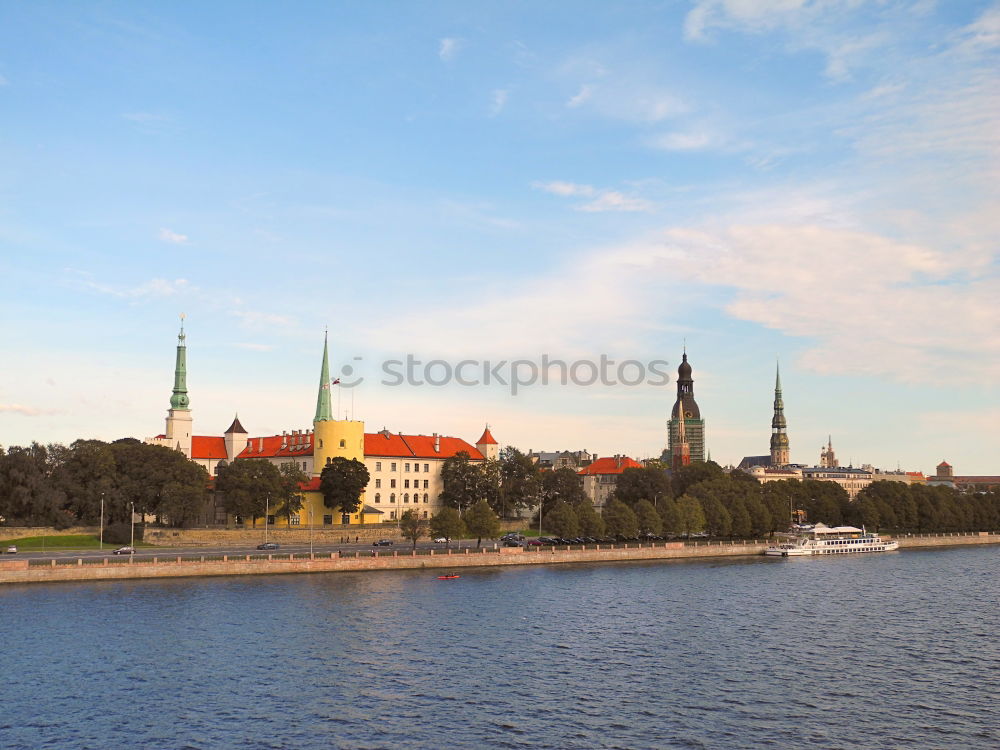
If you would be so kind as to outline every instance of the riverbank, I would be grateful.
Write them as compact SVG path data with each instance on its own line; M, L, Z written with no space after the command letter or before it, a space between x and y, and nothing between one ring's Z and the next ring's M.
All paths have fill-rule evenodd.
M44 561L0 559L0 583L25 583L217 576L261 575L409 569L453 570L475 567L670 560L761 555L767 543L702 543L662 542L658 543L623 545L596 545L573 549L560 549L545 547L449 550L385 551L322 554L172 555L143 560L128 558L84 558ZM981 533L899 537L901 549L910 548L1000 544L1000 534Z

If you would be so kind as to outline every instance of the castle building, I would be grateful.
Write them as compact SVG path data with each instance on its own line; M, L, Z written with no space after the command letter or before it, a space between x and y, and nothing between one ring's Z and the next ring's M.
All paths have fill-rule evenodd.
M164 433L145 441L175 448L215 476L223 464L238 459L266 460L276 465L293 464L308 476L309 480L301 486L303 501L301 510L290 515L269 512L267 523L281 526L357 524L397 521L405 510L415 510L421 518L429 518L441 508L439 497L443 487L441 470L445 460L461 452L466 452L474 463L498 459L500 447L487 426L474 445L462 439L438 434L424 435L393 433L386 429L366 434L363 420L335 419L332 408L331 389L339 383L330 379L328 345L325 337L315 414L311 430L290 430L278 435L250 436L237 415L223 436L198 436L192 434L192 418L186 384L186 358L185 337L182 326L177 349L174 385ZM321 472L336 456L364 462L370 476L358 513L342 515L326 507L319 489ZM218 503L205 521L212 523L225 523L229 520Z
M677 397L674 403L668 423L668 446L663 452L661 458L663 462L673 466L674 458L681 450L682 436L687 445L688 462L704 462L706 454L705 439L705 421L701 416L699 407L694 397L693 388L692 368L684 351L682 357L682 361L678 368L677 387Z

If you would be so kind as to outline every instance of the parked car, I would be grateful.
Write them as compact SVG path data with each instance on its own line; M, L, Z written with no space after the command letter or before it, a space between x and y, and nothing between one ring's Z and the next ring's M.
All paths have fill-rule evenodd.
M16 546L15 545L11 545L6 548L6 553L9 554L17 554L18 550Z
M507 539L503 541L503 547L525 547L524 542L519 541L514 539Z
M276 550L280 548L280 544L273 542L268 542L257 545L257 550Z
M130 546L124 546L113 550L112 554L117 555L131 555L135 554L135 549Z
M393 545L393 540L385 539L380 539L374 542L373 541L373 546L389 546Z
M434 543L440 544L444 544L448 543L449 540L445 537L438 537L433 539Z
M532 539L523 543L529 546L542 546L543 542L538 539Z

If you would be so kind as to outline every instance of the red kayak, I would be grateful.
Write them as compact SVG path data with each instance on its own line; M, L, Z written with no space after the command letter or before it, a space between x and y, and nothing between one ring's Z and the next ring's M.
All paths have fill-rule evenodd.
M446 580L457 579L461 576L457 574L448 574L450 575L445 575L437 576L438 580Z

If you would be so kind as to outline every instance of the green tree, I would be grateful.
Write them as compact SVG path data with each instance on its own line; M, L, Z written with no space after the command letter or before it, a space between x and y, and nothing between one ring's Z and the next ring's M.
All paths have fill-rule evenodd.
M433 537L443 537L449 540L463 538L467 532L466 525L461 516L456 509L448 507L444 507L430 520L430 531Z
M772 529L772 518L767 508L762 499L758 496L750 500L747 504L747 508L750 516L751 525L751 533L754 537L767 535Z
M501 450L499 463L501 479L500 508L493 508L504 518L517 514L522 510L535 506L538 502L541 486L540 472L536 464L526 455L512 446L508 446Z
M639 531L643 534L657 535L661 533L662 529L662 519L653 503L646 499L642 499L636 503L635 510Z
M400 518L399 526L402 536L407 539L411 540L414 550L418 540L426 535L428 526L427 521L419 517L419 513L411 509L404 511Z
M605 525L604 520L588 499L579 503L575 508L577 518L579 522L579 530L582 535L589 537L600 537L605 535Z
M355 459L346 459L342 457L334 457L323 469L320 476L320 490L323 496L325 508L339 509L342 514L347 515L358 512L361 505L361 496L370 479L369 471L362 462Z
M34 442L28 447L10 446L5 453L0 450L0 515L8 525L57 525L61 527L69 525L71 518L62 510L67 497L53 480L53 473L56 467L56 457L63 450L61 446L45 446Z
M703 532L706 527L706 518L700 501L691 495L684 494L677 501L677 506L679 525L679 530L689 538L691 534Z
M486 496L486 479L480 466L472 463L469 453L465 451L459 451L453 456L448 458L443 462L441 473L443 487L440 497L441 503L446 506L455 508L464 515L465 510Z
M223 506L227 512L245 521L248 516L255 527L257 517L262 517L269 508L270 500L279 497L282 490L281 477L277 468L267 460L246 458L235 460L232 464L220 470L216 480L216 491L222 495Z
M566 538L577 537L580 533L580 526L576 511L570 504L562 500L556 500L543 519L545 529L559 537Z
M658 468L626 468L618 478L614 492L614 496L634 509L641 500L650 501L654 508L658 506L662 499L670 496L670 480L666 472Z
M710 535L715 536L730 536L732 529L732 517L730 513L718 498L711 496L701 502L707 529Z
M281 483L281 493L276 503L277 509L276 511L284 515L289 525L291 525L291 516L299 512L303 505L303 497L301 486L307 482L309 478L298 466L298 462L288 462L282 464L279 468Z
M671 478L671 489L675 499L687 492L689 487L702 482L726 477L720 466L711 460L706 462L697 462L681 468L673 472Z
M680 534L686 532L682 524L677 501L671 498L665 498L659 505L657 509L661 517L662 523L661 529L664 533L671 534Z
M542 490L541 494L542 512L547 515L551 506L556 502L560 500L575 506L585 501L589 501L583 489L583 480L574 470L565 467L552 471L545 471L541 475Z
M500 525L499 519L485 500L480 500L470 507L463 518L469 534L477 539L477 548L480 547L483 538L494 538L499 535Z
M737 498L729 509L731 516L731 522L730 535L742 539L746 539L751 535L752 527L752 519L746 501L742 498Z
M603 517L607 533L614 536L635 537L638 533L638 521L634 511L621 501L612 498L603 508Z
M76 440L69 446L54 473L55 484L67 495L65 507L76 521L88 525L98 525L102 498L104 498L106 523L128 522L130 510L127 496L119 485L114 454L109 443L97 440Z

